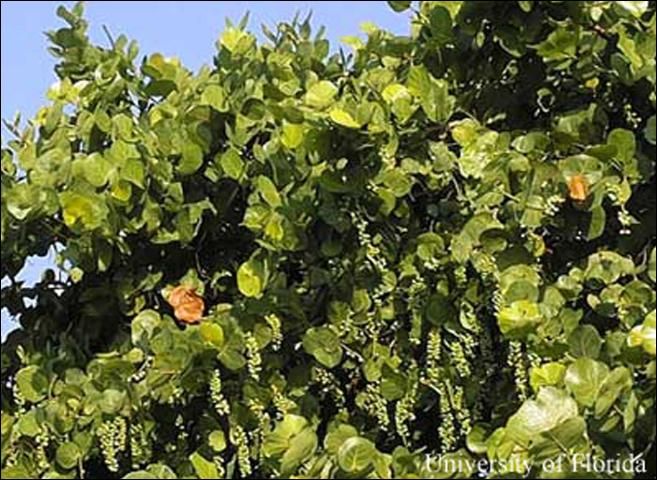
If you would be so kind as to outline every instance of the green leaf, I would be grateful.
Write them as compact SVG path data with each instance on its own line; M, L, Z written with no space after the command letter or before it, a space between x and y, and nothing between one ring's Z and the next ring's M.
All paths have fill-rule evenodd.
M138 470L129 473L122 477L124 479L129 480L127 479L134 480L150 480L154 478L162 478L160 477L154 477L153 474L146 470Z
M606 224L606 214L605 210L602 206L598 206L591 210L591 215L587 235L587 240L592 240L597 238L601 236L604 232Z
M518 1L518 3L520 7L523 11L527 13L532 11L533 5L534 1Z
M149 76L156 79L165 79L163 78L174 79L180 66L179 60L175 58L165 58L161 53L156 53L149 56L146 64L143 68L144 73Z
M189 459L191 463L198 478L203 479L214 479L219 478L219 473L214 462L206 459L197 451L190 455Z
M97 196L93 195L77 193L72 191L61 192L59 197L63 212L63 218L66 225L72 227L79 225L88 230L93 230L104 225L109 212L105 201Z
M268 205L272 207L272 208L276 208L282 205L282 201L277 189L274 183L267 177L262 175L257 178L256 182L256 186L259 193Z
M241 179L244 172L244 163L241 158L238 152L234 149L229 149L222 154L219 161L221 167L225 174L231 178L237 180Z
M518 300L503 308L499 312L497 316L499 326L502 333L509 338L520 337L535 330L538 325L542 322L542 316L537 303L527 300Z
M393 83L385 88L382 93L383 98L387 103L392 104L399 101L404 100L410 99L410 94L407 88L401 84L397 83Z
M571 353L576 357L587 357L595 359L599 355L602 344L602 340L597 330L593 325L580 325L568 338L568 343Z
M357 129L361 127L361 126L349 113L342 109L336 107L330 111L329 115L332 121L342 126L349 128Z
M45 398L48 388L49 383L46 375L38 366L32 365L20 369L16 374L16 383L23 397L29 402L36 403Z
M588 445L586 422L582 417L577 416L571 418L556 426L550 430L542 433L532 441L530 451L537 461L556 458L565 451L577 451L577 447L586 448Z
M113 136L125 141L129 142L134 140L134 122L132 118L125 114L121 113L112 117L113 131L112 129Z
M467 147L475 142L481 129L479 123L472 119L466 117L466 119L457 121L450 123L452 137L461 147Z
M610 132L607 139L607 143L616 147L617 151L617 156L622 162L626 164L631 161L634 157L636 149L636 142L634 134L628 130L620 128L616 128Z
M644 129L644 135L647 141L653 145L655 145L657 140L656 127L657 122L656 120L656 116L652 115L648 120Z
M396 169L390 169L382 177L383 182L397 198L403 197L409 193L413 185L413 178L401 171Z
M522 446L527 446L536 435L550 430L561 424L567 420L578 415L577 403L562 390L552 387L544 387L539 390L536 400L526 400L515 414L510 417L506 427L506 432L515 443Z
M437 80L428 72L424 66L412 66L409 72L408 81L408 86L409 90L412 94L420 99L422 109L430 120L433 122L445 123L451 116L455 106L455 97L448 94L448 83L444 80ZM447 16L447 20L451 26L451 20L446 9L438 7L432 10L432 12L444 11Z
M406 390L406 377L401 373L389 367L388 365L384 364L382 368L382 373L380 389L382 397L389 401L393 401L402 398Z
M311 428L306 428L291 439L290 443L281 460L281 474L286 477L294 473L299 466L313 455L317 448L318 441L317 436Z
M135 159L128 159L125 164L121 171L121 175L122 179L126 180L143 189L144 187L144 180L145 174L144 165L141 160Z
M94 118L96 126L104 133L111 133L111 119L107 112L101 109L97 109L94 114Z
M256 298L261 296L266 284L266 273L264 264L260 261L252 258L240 266L237 273L237 283L239 291L244 295L248 297L254 297Z
M590 155L584 154L579 154L562 159L559 163L559 167L564 176L568 178L576 175L583 174L589 181L589 183L594 183L597 179L601 177L602 171L602 165L599 159Z
M114 255L114 252L111 245L106 242L98 242L95 249L98 259L97 264L99 272L105 272L109 268L112 263L112 259Z
M473 453L478 454L485 454L487 450L487 443L486 441L489 433L486 427L479 423L473 426L471 430L468 434L466 438L466 445L468 450Z
M615 2L636 17L641 17L646 11L649 5L649 1L619 1Z
M406 1L390 1L390 0L386 3L396 12L402 12L410 8L411 2L410 0Z
M265 235L273 240L278 241L283 240L285 233L284 227L283 225L284 221L284 217L276 212L273 212L270 216L268 221L264 229Z
M392 111L401 123L405 123L411 116L414 112L416 108L413 104L413 99L407 88L401 84L397 83L393 83L385 88L382 93L383 98L391 107Z
M75 175L81 176L92 185L96 187L102 187L108 182L113 166L102 154L96 152L86 156L85 156L76 160L73 165L73 170Z
M180 163L178 165L178 173L181 175L190 175L194 173L202 166L203 160L203 152L201 148L198 144L189 141L184 143L181 154L182 155Z
M126 400L127 396L125 391L119 391L115 389L110 388L105 390L102 394L102 396L99 402L99 406L102 412L111 415L118 413L123 407Z
M457 159L457 164L463 176L477 178L481 178L489 164L499 155L500 139L500 134L494 131L488 130L469 119L466 119L452 124L452 136L458 142L464 142L461 150L461 154Z
M229 342L225 342L224 346L217 358L220 360L225 367L231 370L238 370L244 367L246 363L246 359L242 353L242 346L233 344Z
M529 153L536 150L543 151L546 149L550 142L550 140L548 136L541 132L530 132L530 133L516 137L512 143L513 148L522 153Z
M456 311L454 307L447 296L441 293L435 293L428 298L425 309L425 318L434 325L439 326L443 325L452 320L456 317Z
M611 408L621 394L632 387L632 374L628 368L621 366L611 371L602 384L599 389L594 410L596 419L604 416Z
M221 452L225 450L226 446L226 441L225 436L223 431L219 430L214 430L209 434L208 442L211 448L216 452Z
M449 10L445 6L434 4L429 13L429 24L433 40L442 46L453 40L453 31L452 18Z
M203 339L217 348L221 348L224 343L224 335L222 327L219 325L214 323L204 322L199 326L200 333Z
M641 347L650 355L655 356L657 348L656 343L656 315L655 310L653 310L646 315L644 322L640 325L633 327L627 338L627 344L631 347Z
M575 58L577 50L578 34L563 27L558 27L549 34L546 40L537 45L537 53L547 61L556 61L571 60Z
M371 463L374 457L377 453L375 446L372 442L364 438L355 436L347 439L339 448L337 456L340 468L346 472L351 473L356 473L365 470Z
M303 337L303 347L306 352L314 356L317 361L328 368L333 368L339 364L342 358L343 353L339 338L329 327L313 327L308 329Z
M38 209L38 195L37 188L26 184L17 184L10 188L3 188L3 199L6 203L7 211L15 218L20 221L25 220L29 216L31 212Z
M204 90L201 96L201 105L207 105L218 111L226 111L225 104L224 106L225 98L225 93L222 87L218 85L208 85Z
M111 193L112 197L120 202L128 202L132 195L132 188L131 184L126 181L122 179L120 179L114 183L111 188Z
M637 162L635 158L636 148L636 142L634 134L630 131L625 129L617 128L609 133L607 140L608 145L615 147L616 151L615 158L619 161L625 175L630 178L635 178L639 176L639 171Z
M65 469L71 469L77 466L78 462L81 457L81 453L77 444L73 442L66 442L58 446L56 453L56 460L59 465Z
M331 105L338 90L333 83L325 80L322 80L311 86L306 93L304 99L305 104L313 108L321 110Z
M340 424L328 432L324 440L324 447L329 454L333 455L337 455L339 449L346 440L352 437L358 436L358 431L353 426L346 424Z
M648 275L650 279L651 279L653 283L656 281L657 275L657 267L656 250L653 246L653 248L650 255L648 265Z
M597 361L587 357L581 357L568 367L564 379L565 384L581 405L591 407L595 402L601 385L609 373L609 369L606 364Z
M284 122L282 129L281 143L288 149L296 149L303 142L304 134L304 128L303 124L299 124Z
M556 386L560 384L566 371L566 367L562 364L557 362L549 362L537 367L531 368L530 375L530 385L534 391L538 391L543 386Z
M634 272L635 268L632 260L612 251L601 251L590 256L584 273L585 279L604 283L608 285L615 282L620 278Z
M32 409L27 412L26 414L19 416L18 420L15 427L16 431L20 433L21 435L32 438L36 437L41 431L41 427L39 421L37 417L38 410ZM7 417L3 416L3 421ZM4 439L4 433L3 436Z
M220 45L224 47L234 55L238 56L246 54L251 49L255 42L255 38L250 34L240 29L232 27L228 27L223 33L220 39Z
M159 463L155 463L147 466L147 471L152 476L149 478L168 479L174 480L178 478L177 476L169 466Z
M140 345L149 341L161 320L159 313L154 310L148 309L141 312L132 320L131 327L131 336L133 345Z
M448 85L446 81L442 80L433 80L429 89L421 96L421 105L428 118L434 122L444 123L448 121L454 110L456 102L456 98L448 94Z
M294 438L306 429L308 422L304 417L292 414L286 414L283 419L278 423L273 431L265 435L262 448L263 453L266 457L277 458L283 456L290 446Z

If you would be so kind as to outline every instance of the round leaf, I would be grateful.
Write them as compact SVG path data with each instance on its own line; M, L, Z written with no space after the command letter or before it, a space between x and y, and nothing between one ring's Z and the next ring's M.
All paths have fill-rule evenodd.
M377 452L372 442L364 438L358 436L347 438L339 448L337 456L339 465L341 469L349 473L354 473L363 471L370 465Z
M73 442L67 442L60 445L57 449L56 453L56 457L57 463L65 469L71 469L75 467L81 457L81 453L77 444Z

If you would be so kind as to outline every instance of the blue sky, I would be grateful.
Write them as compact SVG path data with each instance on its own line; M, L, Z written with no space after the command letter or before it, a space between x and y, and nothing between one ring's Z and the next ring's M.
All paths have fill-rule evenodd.
M394 13L384 1L369 2L327 1L322 2L302 1L267 1L259 2L219 1L197 2L94 1L86 3L85 16L90 24L89 34L94 42L108 44L101 26L106 25L115 38L121 33L139 42L141 55L159 52L167 56L178 56L186 66L195 70L202 65L211 63L215 48L214 44L224 26L225 17L238 22L246 12L250 12L249 30L259 34L262 22L272 27L278 22L292 19L296 11L304 15L312 11L312 24L315 31L321 24L326 27L326 35L334 49L343 35L361 35L359 25L368 20L382 28L398 34L408 34L409 24L407 15ZM18 110L25 119L31 117L46 100L45 93L55 79L53 71L54 59L46 50L47 42L43 32L61 27L64 23L54 13L59 4L71 6L73 2L4 2L0 3L1 15L1 114L3 119L11 119ZM19 277L31 283L38 279L44 268L52 265L54 258L52 254L46 258L32 258ZM1 325L2 339L13 325L3 309ZM3 143L9 138L3 128Z

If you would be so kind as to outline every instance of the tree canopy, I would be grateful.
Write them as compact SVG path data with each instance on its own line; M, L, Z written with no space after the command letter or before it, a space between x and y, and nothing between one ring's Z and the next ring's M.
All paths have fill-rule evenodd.
M583 469L569 460L575 454L624 459L641 454L655 458L655 3L642 1L594 2L532 1L478 2L388 2L395 11L413 10L408 36L396 36L368 23L338 51L304 18L263 29L263 43L247 30L247 21L226 24L211 64L193 73L176 58L140 54L137 43L121 35L100 46L89 42L82 4L56 10L66 25L48 35L59 81L48 90L48 101L27 124L5 123L13 137L2 146L1 249L2 303L21 324L2 344L2 478L214 478L218 477L469 478L473 471L450 472L426 459L438 455L470 466L482 459L494 466L488 477L547 476L543 463L566 454L562 475L570 478ZM56 248L59 271L50 270L31 288L15 279L28 258Z

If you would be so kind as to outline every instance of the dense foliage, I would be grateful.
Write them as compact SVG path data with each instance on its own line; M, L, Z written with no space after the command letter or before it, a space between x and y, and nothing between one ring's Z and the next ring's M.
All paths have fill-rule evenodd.
M344 38L353 53L333 53L321 32L313 35L307 19L263 29L264 45L240 25L229 24L219 38L213 65L194 73L157 53L138 59L138 46L121 35L104 46L90 44L81 5L57 13L69 25L48 34L59 80L48 92L49 101L27 125L7 124L14 136L2 150L2 304L21 322L2 345L2 477L323 477L416 478L449 475L426 456L491 461L491 476L547 476L542 461L577 452L599 459L618 459L655 456L655 2L499 2L388 2L397 12L414 8L410 36L396 36L364 23L365 37ZM60 272L49 271L30 289L14 278L29 257L57 248ZM566 455L562 475L602 476L571 463Z

